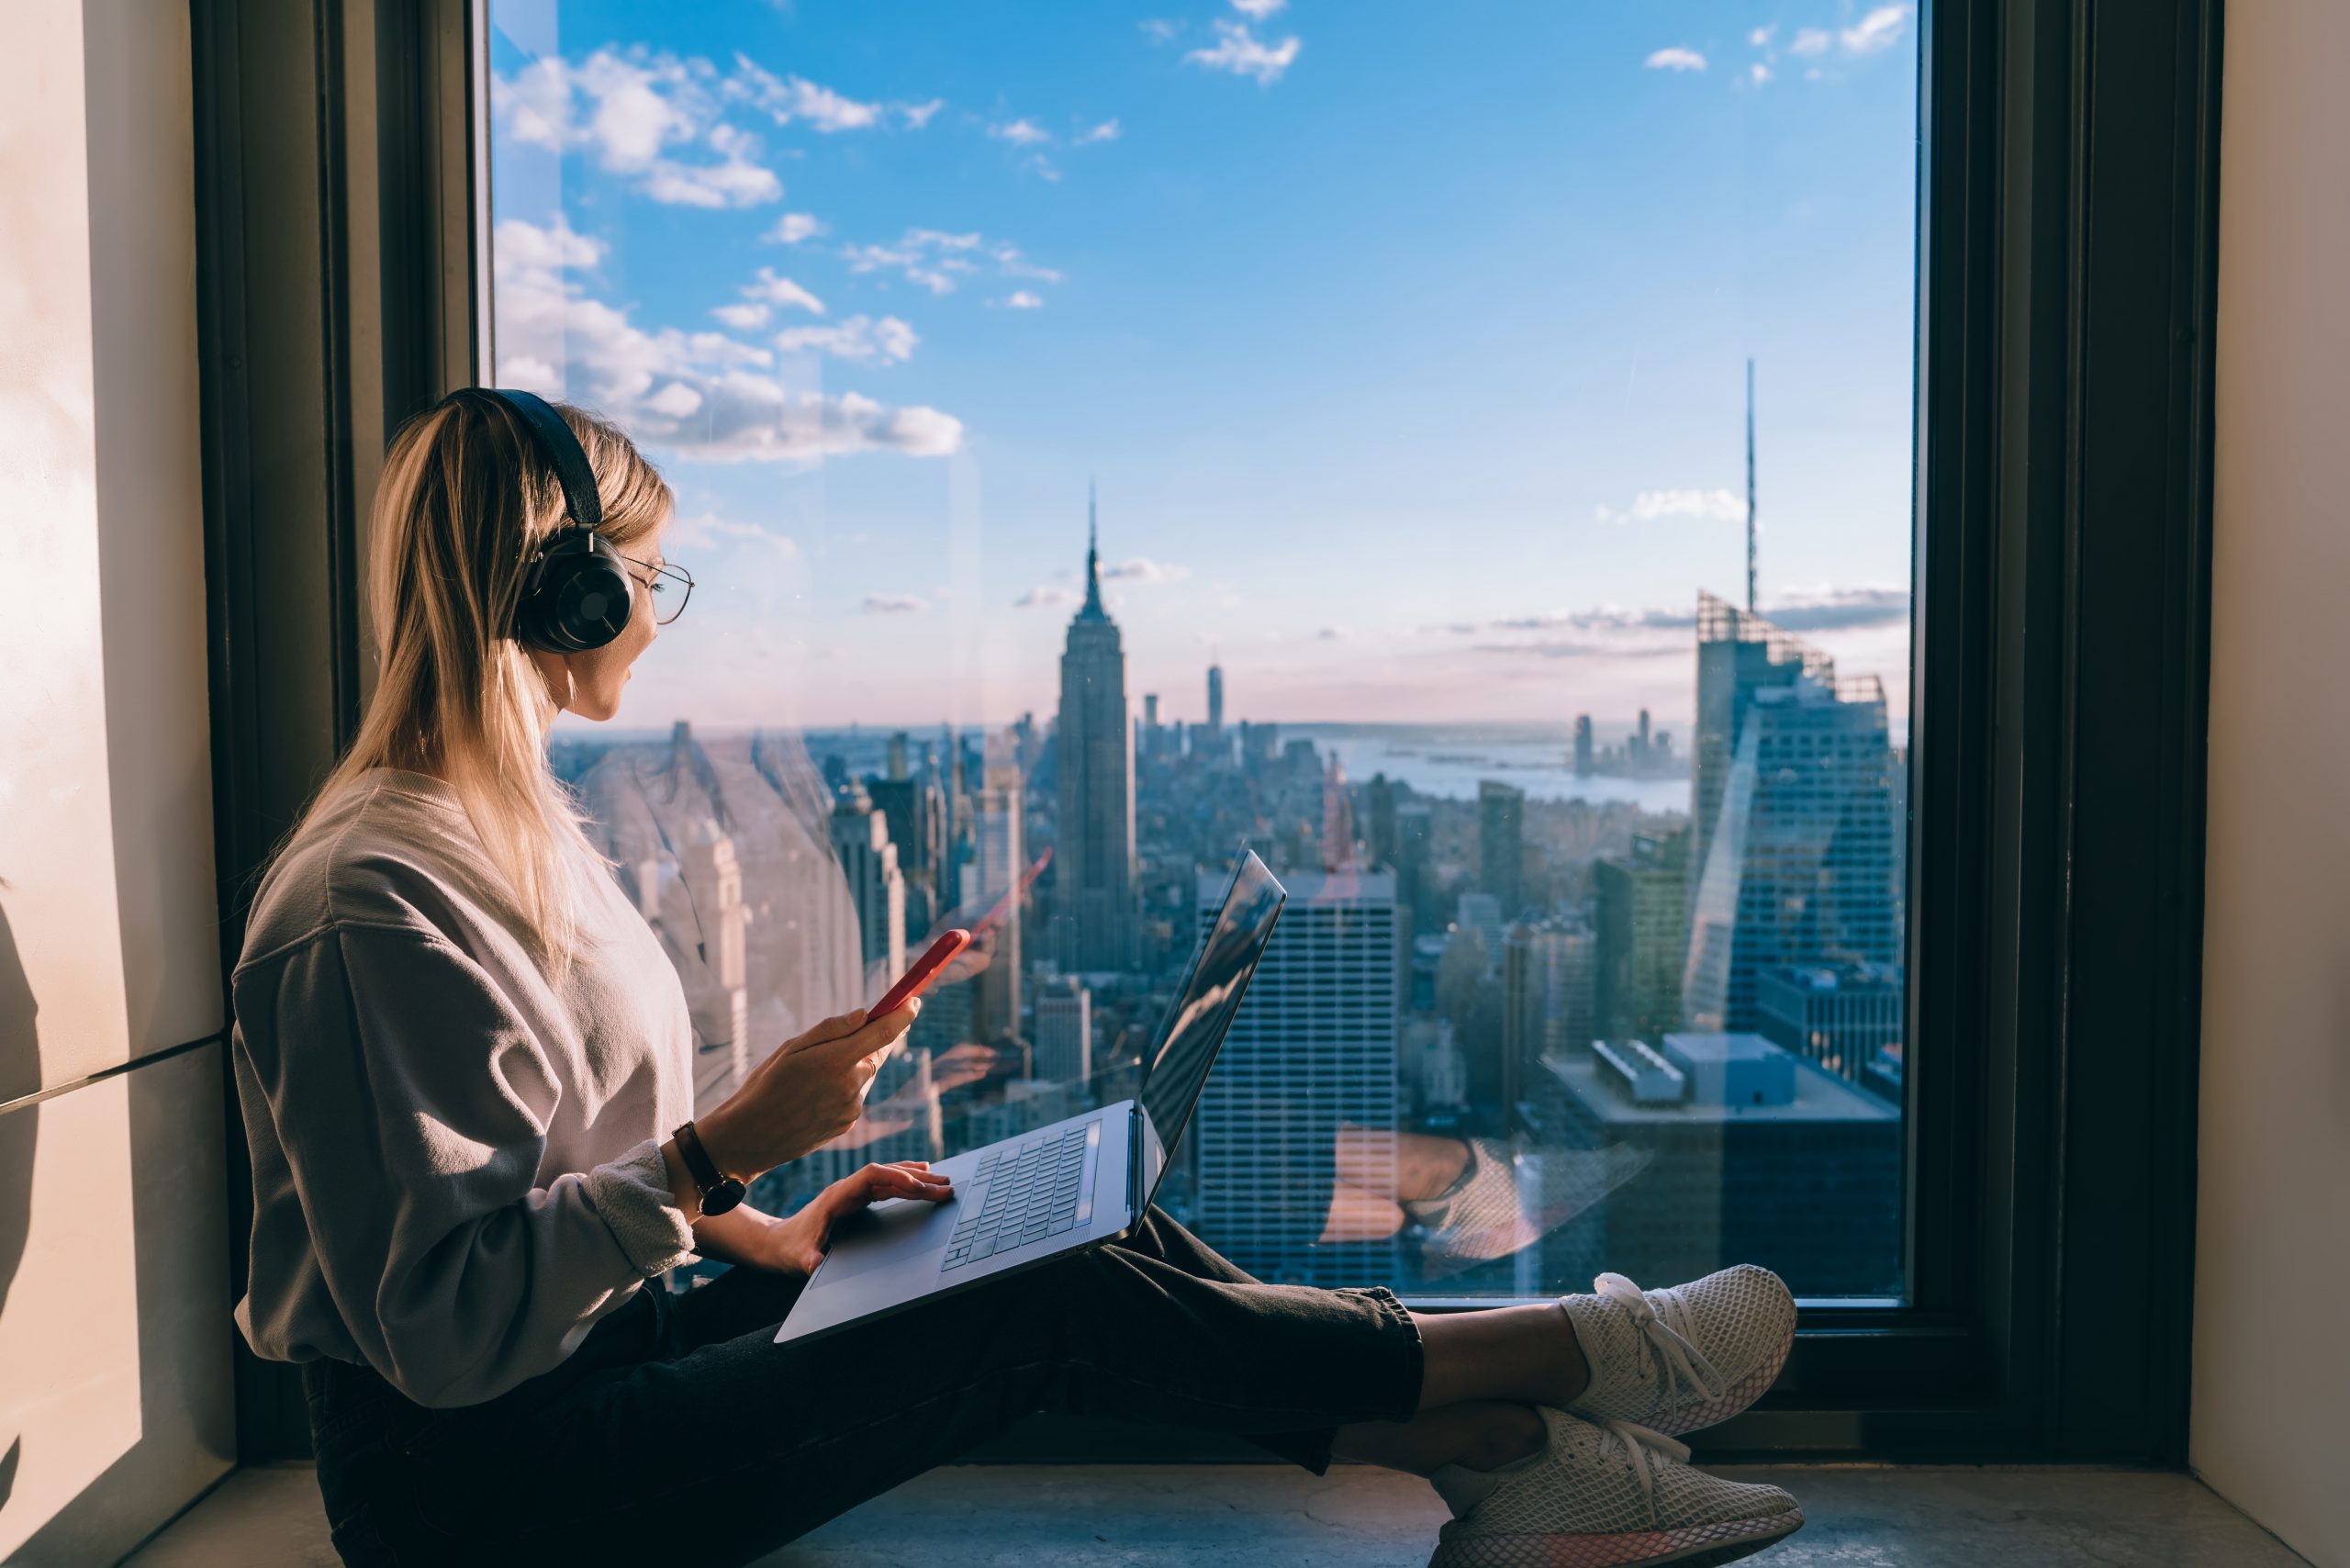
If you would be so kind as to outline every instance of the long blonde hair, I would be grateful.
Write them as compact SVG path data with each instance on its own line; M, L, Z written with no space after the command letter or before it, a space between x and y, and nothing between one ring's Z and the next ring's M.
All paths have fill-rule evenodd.
M368 595L379 657L379 678L357 735L285 842L292 842L332 798L366 770L385 767L437 774L453 785L487 852L526 947L545 970L559 974L573 958L581 874L613 866L588 840L576 797L549 768L545 744L558 704L525 645L510 635L532 546L565 522L565 503L551 465L518 414L494 397L460 395L406 421L389 445L374 501ZM604 512L598 532L623 546L657 529L675 504L669 486L617 427L589 411L554 403L587 453Z

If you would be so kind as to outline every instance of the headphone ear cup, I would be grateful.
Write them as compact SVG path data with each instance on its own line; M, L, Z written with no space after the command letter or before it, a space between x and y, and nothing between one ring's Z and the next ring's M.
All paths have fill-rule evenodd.
M557 532L543 547L528 576L517 613L517 635L532 645L557 653L582 652L608 644L628 626L633 606L633 585L616 547L601 534L574 524Z

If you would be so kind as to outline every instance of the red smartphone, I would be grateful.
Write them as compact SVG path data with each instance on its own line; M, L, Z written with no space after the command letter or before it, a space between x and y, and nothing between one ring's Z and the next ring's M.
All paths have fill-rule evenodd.
M868 1018L878 1018L897 1010L929 985L951 959L969 943L972 933L960 927L946 930L867 1012Z

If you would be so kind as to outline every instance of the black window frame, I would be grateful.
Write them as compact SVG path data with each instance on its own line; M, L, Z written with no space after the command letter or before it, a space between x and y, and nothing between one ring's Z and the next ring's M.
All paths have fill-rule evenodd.
M1921 17L1908 1139L1909 1303L1807 1308L1788 1373L1754 1410L1700 1437L1700 1458L2185 1462L2195 1199L2221 0L1926 0ZM234 963L253 869L352 734L369 686L358 592L366 498L389 430L487 362L485 0L192 0L217 846L227 963ZM1036 1417L981 1453L1001 1460L1263 1458L1255 1450L1187 1435ZM249 1462L308 1451L306 1415L293 1370L253 1360L238 1341L239 1455ZM232 1280L242 1293L251 1190L230 1085Z

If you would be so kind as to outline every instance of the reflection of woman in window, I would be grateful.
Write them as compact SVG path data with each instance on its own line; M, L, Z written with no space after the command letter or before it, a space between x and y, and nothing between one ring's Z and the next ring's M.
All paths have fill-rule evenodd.
M711 1202L841 1134L913 1011L831 1018L778 1047L695 1123L687 1001L643 914L592 850L544 753L555 712L608 721L684 581L661 558L671 493L618 431L587 415L471 390L409 421L387 454L375 507L370 597L382 674L358 736L268 870L234 975L234 1060L255 1183L249 1289L234 1316L257 1354L301 1363L333 1540L347 1562L747 1561L1041 1409L1229 1431L1319 1473L1337 1454L1429 1475L1454 1509L1438 1562L1615 1561L1761 1547L1801 1522L1786 1493L1704 1476L1668 1436L1727 1417L1771 1383L1792 1338L1794 1305L1774 1276L1750 1268L1648 1294L1612 1275L1596 1294L1481 1312L1414 1314L1383 1287L1333 1290L1258 1283L1155 1209L1129 1237L817 1340L778 1346L773 1337L838 1220L881 1196L952 1202L950 1184L921 1164L866 1165L788 1219ZM674 1300L659 1277L700 1253L736 1266ZM600 586L552 603L543 590L566 551Z

